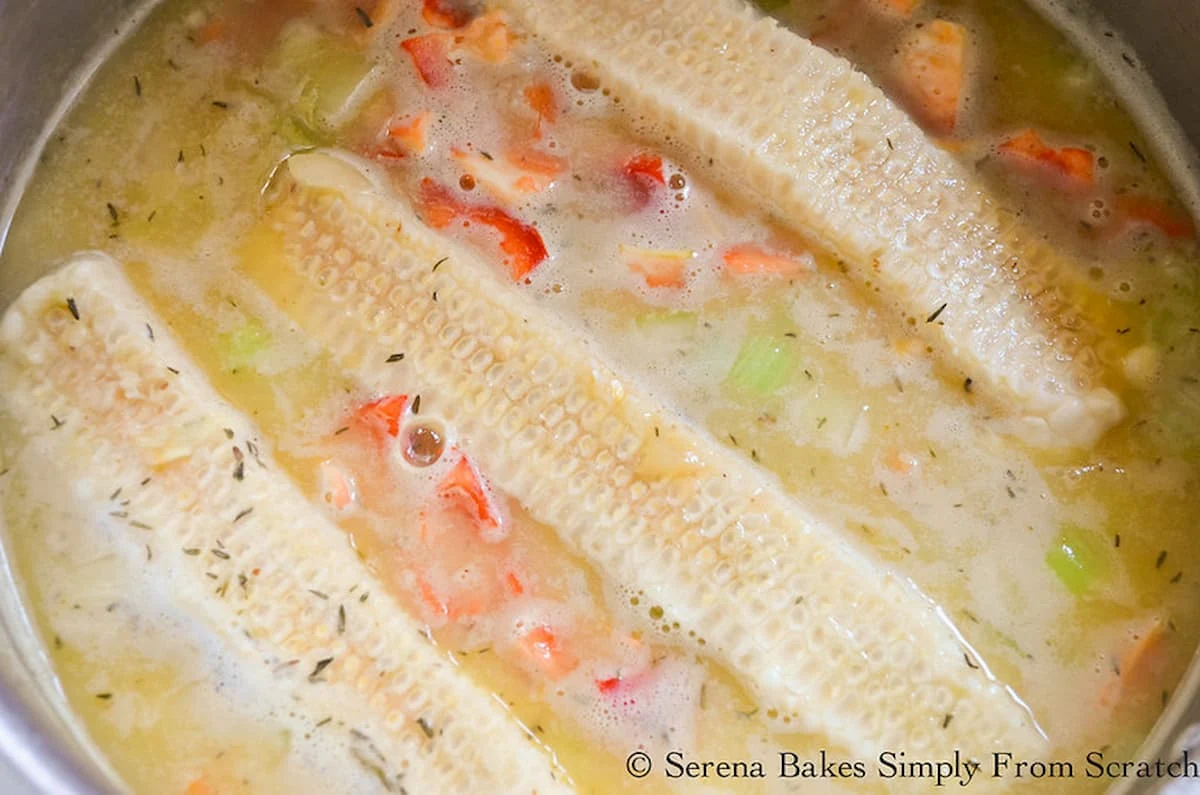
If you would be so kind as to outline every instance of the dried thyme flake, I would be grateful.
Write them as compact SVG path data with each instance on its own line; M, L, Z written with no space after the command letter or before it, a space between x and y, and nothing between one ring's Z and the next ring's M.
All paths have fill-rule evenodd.
M316 681L330 664L334 661L334 657L328 657L317 661L312 672L308 675L309 682Z

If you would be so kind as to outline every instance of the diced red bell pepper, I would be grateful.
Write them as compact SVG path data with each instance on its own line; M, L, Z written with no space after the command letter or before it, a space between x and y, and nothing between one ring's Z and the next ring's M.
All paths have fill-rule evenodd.
M452 65L449 56L448 34L430 33L403 40L400 45L410 56L417 71L423 82L432 89L439 89L449 85L453 75Z
M656 191L666 184L664 175L662 158L652 154L640 154L627 161L622 167L621 172L633 195L636 209L643 209L649 204Z
M395 395L381 398L366 404L358 409L354 415L354 420L366 427L374 433L395 438L399 435L399 428L408 402L407 395Z
M547 258L548 254L539 232L533 227L515 218L505 211L497 207L486 206L475 208L472 213L472 218L477 221L493 228L500 234L500 245L507 257L506 262L514 281L521 281L539 264Z
M442 480L438 487L438 495L467 513L476 523L481 537L488 541L499 541L505 536L499 512L494 501L475 468L464 455Z
M485 225L495 230L500 236L500 247L507 256L505 262L513 279L520 282L549 255L539 232L533 227L517 219L499 207L467 204L447 188L430 178L424 178L420 187L419 202L424 222L437 229L447 228L453 221L461 219Z
M614 692L621 683L622 679L618 677L614 677L606 679L598 680L597 679L596 684L599 691L604 694L608 694Z

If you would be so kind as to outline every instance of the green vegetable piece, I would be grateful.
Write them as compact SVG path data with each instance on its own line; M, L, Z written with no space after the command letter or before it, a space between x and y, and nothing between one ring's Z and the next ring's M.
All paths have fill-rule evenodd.
M279 45L270 62L279 91L287 92L286 99L289 103L290 130L303 130L310 138L316 130L337 128L346 117L358 96L360 87L370 74L372 66L363 54L350 43L325 34L307 22L293 22L284 29Z
M787 341L770 335L755 335L746 341L726 379L726 383L739 390L759 396L770 396L788 383L796 366L796 357Z
M1108 576L1110 563L1106 545L1098 536L1083 528L1067 524L1047 553L1045 560L1050 569L1073 594L1079 597Z
M235 331L222 335L221 339L223 362L228 369L235 370L252 366L258 358L271 344L271 335L258 320L252 319Z
M638 315L635 319L636 326L640 329L649 329L669 327L684 328L693 326L699 318L695 312L676 310L655 310Z

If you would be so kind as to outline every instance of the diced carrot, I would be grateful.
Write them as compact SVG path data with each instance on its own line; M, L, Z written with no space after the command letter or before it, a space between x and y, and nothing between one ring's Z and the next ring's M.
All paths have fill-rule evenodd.
M430 33L402 40L399 44L410 56L417 71L423 82L428 86L435 89L442 88L449 84L452 78L452 66L449 56L448 34Z
M449 189L429 178L424 178L421 184L418 199L423 218L427 224L439 229L447 227L455 220L462 219L492 227L500 236L500 248L507 256L505 262L513 279L519 282L549 256L544 243L536 228L522 222L498 207L470 205L457 198Z
M621 245L620 252L630 270L642 275L647 285L651 287L683 287L686 281L686 265L696 254L691 250L662 250L644 249Z
M738 244L727 249L722 256L727 270L731 273L742 275L753 274L775 274L783 276L793 276L813 270L812 263L776 253L756 244Z
M457 463L443 479L437 488L439 496L465 512L476 524L481 538L490 542L502 540L506 535L499 512L489 491L476 470L466 456L462 456Z
M1094 183L1095 158L1093 154L1085 149L1074 147L1055 148L1050 146L1033 129L1028 129L1013 137L1006 139L997 147L997 151L1014 159L1018 162L1051 171L1067 184L1079 187L1091 187Z
M446 621L453 622L460 619L483 615L501 604L505 597L504 592L493 583L483 582L464 583L452 575L446 580L447 572L443 570L439 573L445 585L444 589L437 587L424 572L415 573L415 580L421 603L427 609L431 623L439 624Z
M471 21L472 13L467 4L458 0L423 0L422 16L425 22L434 27L446 29L455 29L463 27Z
M426 150L428 145L427 136L428 126L432 116L431 112L427 110L402 120L396 120L389 124L387 131L387 138L396 144L405 152L411 154L423 154Z
M524 91L524 97L532 110L537 114L538 118L536 133L537 137L541 136L543 123L552 125L558 122L558 108L553 90L549 83L542 81L526 87Z
M922 0L877 0L878 4L882 6L884 10L892 14L906 18L911 16L920 4Z
M217 795L216 789L203 776L194 780L188 785L184 791L184 795Z
M212 18L199 28L195 34L195 40L202 45L222 40L226 35L226 25L224 20L220 18Z
M893 473L904 475L910 474L918 467L919 463L916 457L911 454L896 448L892 448L886 454L883 459L884 466Z
M408 403L407 395L396 395L384 397L366 404L358 409L354 415L354 421L364 425L374 433L381 435L385 434L393 438L399 435L400 423Z
M1157 616L1135 635L1119 657L1113 676L1102 689L1099 696L1099 704L1104 707L1111 707L1126 699L1142 697L1158 690L1151 690L1164 673L1167 661L1166 636L1165 622Z
M446 619L450 619L450 610L445 600L441 598L431 585L425 578L418 575L417 580L422 599L425 605L436 618Z
M342 467L331 461L325 461L320 464L318 472L320 489L324 500L338 510L346 510L355 500L355 490L352 480Z
M528 660L551 679L556 681L570 674L578 665L578 658L562 649L558 638L550 628L545 626L538 626L522 635L519 641L519 647Z
M455 37L456 44L462 46L485 62L492 63L504 63L508 58L516 39L505 20L503 11L493 10L471 21L464 31Z
M381 133L377 145L368 151L369 156L382 160L401 160L409 156L425 154L428 147L428 125L433 115L427 110L405 118L395 117L389 120Z
M896 78L899 90L910 110L928 130L941 135L951 134L957 125L960 101L965 82L965 68L966 36L962 25L939 19L917 30L900 52L900 70Z
M468 214L470 208L454 196L449 189L430 178L425 178L421 181L419 196L419 206L424 222L436 229L443 229L447 227L457 219Z
M538 193L552 186L556 177L566 169L566 160L529 147L521 147L510 149L499 159L481 152L473 152L456 147L451 150L452 157L463 166L466 171L492 193L505 202L516 203L524 200L526 196Z
M1173 209L1163 202L1149 197L1123 194L1117 196L1114 202L1117 215L1128 224L1133 225L1143 224L1153 226L1170 238L1193 238L1197 235L1194 221L1187 213Z
M558 176L567 169L567 160L532 147L514 147L507 151L505 157L512 163L527 171L548 176Z

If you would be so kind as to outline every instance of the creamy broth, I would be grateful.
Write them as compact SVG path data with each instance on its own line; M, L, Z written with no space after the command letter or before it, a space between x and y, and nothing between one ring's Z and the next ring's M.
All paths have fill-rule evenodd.
M289 193L286 156L324 146L360 155L430 225L478 252L520 291L587 340L588 349L663 406L663 415L705 431L921 589L1045 732L1048 758L1074 760L1075 779L1041 782L1047 791L1095 791L1108 783L1082 777L1087 751L1131 759L1177 683L1197 643L1196 463L1200 458L1200 288L1193 228L1139 133L1095 68L1029 10L983 2L839 0L765 4L787 26L850 59L923 120L931 136L979 175L1003 207L1068 255L1073 269L1056 276L1098 341L1129 415L1091 447L1054 448L1028 441L978 378L937 356L918 332L953 304L900 313L877 288L856 283L836 256L755 208L734 184L716 184L672 136L636 117L588 71L546 50L501 16L481 16L447 34L410 2L351 5L283 0L165 2L97 78L49 142L0 257L0 304L78 250L108 251L221 395L256 423L274 461L346 534L381 590L393 595L463 672L504 702L582 792L662 788L662 778L634 782L622 770L629 750L683 748L692 759L769 758L780 749L849 756L838 744L773 723L741 681L648 594L620 588L512 497L490 491L472 521L504 530L481 540L458 511L429 509L454 474L487 483L489 473L456 471L455 432L435 392L404 396L403 456L378 446L387 400L305 334L287 303L300 290L278 264L279 234L269 222ZM30 442L6 417L0 485L17 570L64 691L92 738L134 790L153 792L369 791L378 782L341 733L292 699L260 665L223 650L219 633L172 601L170 569L149 565L154 539L108 514L60 506L51 450ZM962 98L950 129L921 102L897 57L938 20L963 26ZM449 55L426 61L399 43L430 35L458 37ZM612 708L629 682L646 673L635 710ZM785 789L796 782L720 782L720 788ZM884 787L871 779L820 784L851 789ZM1036 130L1042 148L1016 147L1024 129Z

